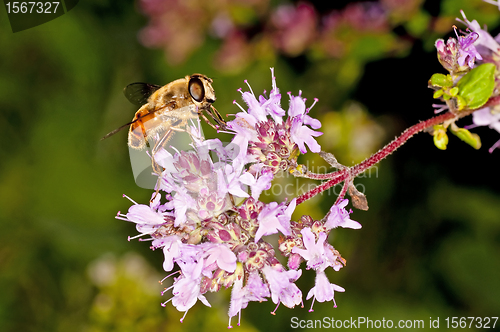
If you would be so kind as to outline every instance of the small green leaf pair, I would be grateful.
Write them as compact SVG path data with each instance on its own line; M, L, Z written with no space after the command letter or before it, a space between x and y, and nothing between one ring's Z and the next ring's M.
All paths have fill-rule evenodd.
M439 73L437 73L432 75L431 79L429 81L429 86L430 86L437 90L433 93L433 98L437 99L442 97L446 101L452 98L457 96L459 89L458 87L453 87L453 81L450 75L446 75Z

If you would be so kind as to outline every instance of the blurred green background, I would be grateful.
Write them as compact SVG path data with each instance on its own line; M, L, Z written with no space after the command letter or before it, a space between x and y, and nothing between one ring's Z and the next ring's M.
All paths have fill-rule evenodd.
M13 35L4 9L0 16L0 331L126 331L221 330L227 327L228 290L208 296L212 309L198 303L189 312L183 325L178 322L182 315L169 304L165 309L158 304L170 296L160 297L162 252L149 250L149 244L126 239L136 233L134 225L113 218L118 211L126 212L131 203L122 197L124 193L142 204L148 201L152 191L138 188L133 181L124 131L102 142L104 134L131 120L136 110L121 93L128 83L140 81L162 84L198 71L213 78L218 99L215 105L222 114L236 114L235 99L242 104L238 90L247 78L256 94L271 90L269 68L274 66L284 108L288 107L286 92L302 90L309 103L320 98L311 115L322 120L324 135L317 141L347 166L365 159L404 129L433 115L432 96L426 82L434 72L442 72L433 49L435 38L453 36L451 26L463 8L469 17L489 26L494 36L500 32L500 12L493 6L478 0L383 0L375 2L330 1L301 2L217 0L123 2L87 0L54 21ZM251 303L242 313L241 331L290 330L291 318L308 319L366 317L375 320L425 320L440 318L442 328L446 317L500 316L500 195L498 170L500 150L490 154L486 151L500 136L487 128L477 128L485 146L478 152L452 137L447 151L436 150L429 135L420 134L356 182L367 195L370 211L355 211L350 217L363 225L362 230L340 229L329 240L348 262L340 272L328 271L329 280L347 289L345 293L336 293L337 309L330 303L315 303L314 312L299 308L291 310L281 306L272 317L273 302ZM333 192L306 202L295 211L294 220L306 213L321 219L335 200ZM326 171L326 164L310 153L300 160L315 171ZM297 283L305 296L314 283L314 273L306 270ZM280 190L264 195L265 200L286 198ZM278 178L277 185L290 181L296 185L295 179ZM206 136L215 135L207 127Z

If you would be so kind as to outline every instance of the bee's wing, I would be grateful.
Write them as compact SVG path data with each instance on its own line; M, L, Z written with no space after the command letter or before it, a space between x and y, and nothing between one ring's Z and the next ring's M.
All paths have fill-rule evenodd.
M148 98L156 91L161 88L161 86L153 84L136 82L138 83L134 83L127 85L124 89L124 93L126 98L133 104L138 106L142 106L148 102Z

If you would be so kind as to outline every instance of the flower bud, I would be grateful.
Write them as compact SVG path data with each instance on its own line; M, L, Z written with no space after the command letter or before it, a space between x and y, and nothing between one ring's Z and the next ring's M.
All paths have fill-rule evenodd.
M448 137L446 133L446 129L441 125L435 125L434 128L433 138L435 146L439 149L444 150L446 150L448 142Z

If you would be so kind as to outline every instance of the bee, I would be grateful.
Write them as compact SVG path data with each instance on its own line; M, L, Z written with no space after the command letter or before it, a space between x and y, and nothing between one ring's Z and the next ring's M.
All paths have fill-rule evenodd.
M220 114L212 105L216 99L212 85L213 80L203 74L194 74L169 83L163 86L145 83L131 83L124 90L124 94L129 101L141 107L136 113L132 121L109 133L101 139L106 138L129 126L128 144L131 148L139 150L150 147L150 140L156 140L153 153L171 139L175 132L186 128L189 119L195 119L200 116L217 130L225 128L226 124ZM202 112L207 112L217 124L217 127L212 124Z
M124 88L125 97L132 103L142 107L136 112L132 121L111 132L102 138L103 140L129 126L128 144L132 149L139 150L152 147L150 142L155 142L151 154L151 160L154 173L159 174L164 170L154 161L154 154L169 141L178 131L186 131L189 119L197 119L199 115L211 126L217 130L226 128L226 124L219 112L212 105L215 101L215 92L212 86L212 79L202 74L193 74L169 83L163 86L146 83L133 83ZM212 119L216 122L216 126L211 123L203 112L208 113Z

